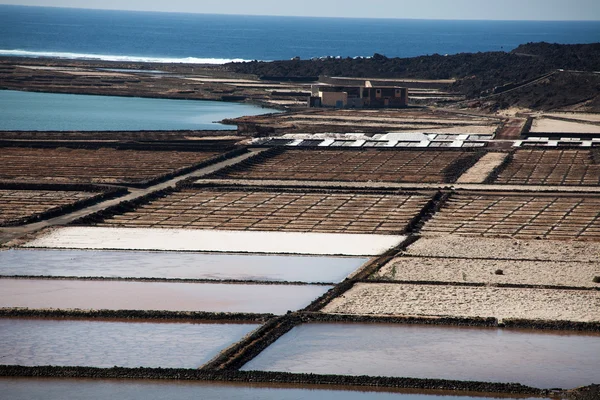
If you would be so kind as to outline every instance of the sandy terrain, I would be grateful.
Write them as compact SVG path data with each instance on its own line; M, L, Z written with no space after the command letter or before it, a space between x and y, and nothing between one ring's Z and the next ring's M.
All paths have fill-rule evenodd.
M373 122L413 123L449 124L462 124L469 125L484 122L480 119L476 120L444 119L436 117L421 117L417 118L413 117L406 117L399 115L396 117L376 117L368 115L364 116L356 115L348 116L340 115L294 114L288 118L291 119L323 120L331 120ZM279 119L287 119L287 115L281 115Z
M134 75L115 72L111 72L89 71L74 71L62 70L64 71L59 71L61 72L77 76L103 77L125 77L129 78L134 77Z
M332 118L332 120L307 120L296 118L288 120L278 121L275 122L296 125L305 125L309 126L322 125L349 126L366 127L386 129L399 129L416 130L417 128L422 129L418 132L422 132L425 130L429 132L437 128L439 125L417 125L401 121L395 123L365 122L353 120L342 122L333 120L338 118Z
M464 237L451 235L421 238L407 248L406 254L419 256L440 257L483 258L493 258L519 260L575 261L600 263L600 243L567 241L521 240L496 238Z
M269 104L280 105L299 105L306 104L306 102L293 100L269 100L267 101Z
M375 274L373 278L401 281L426 281L449 282L488 283L496 284L501 283L510 284L595 287L600 288L600 283L593 283L593 278L600 275L600 264L596 263L535 261L472 259L433 258L408 257L399 257L388 263ZM494 274L498 270L502 270L502 275Z
M439 100L454 101L458 101L464 99L464 97L460 96L450 96L446 95L442 96L417 96L411 95L410 98L412 100ZM442 94L446 94L444 93L439 93Z
M439 83L450 84L455 82L455 79L441 79L437 80L417 79L395 78L371 78L367 77L363 78L351 77L339 76L331 77L331 79L353 80L360 81L365 81L367 80L373 82L385 81L396 82L409 82L432 83Z
M600 126L595 126L590 124L570 122L546 118L536 118L530 131L532 133L596 133L600 134Z
M436 128L430 129L425 127L419 130L415 129L407 131L405 132L422 132L442 134L492 134L496 132L497 126L493 125L468 125L464 126L460 126L441 128Z
M600 122L600 114L588 113L546 113L548 114L543 114L545 115L557 117L562 118L575 119L583 121L592 122Z
M202 82L221 83L242 84L259 84L263 81L243 79L227 78L220 78L198 77L186 77L185 80L195 81Z
M506 109L499 110L498 109L497 114L501 116L514 117L518 114L528 113L532 111L531 110L526 108L522 108L516 107L513 106Z
M296 91L300 91L300 86L277 84L253 83L234 83L236 84L227 83L225 84L238 87L257 88L272 89L277 90L281 89L286 91L291 90ZM304 93L308 94L312 93L309 91Z
M484 155L477 163L458 178L457 183L483 183L492 172L496 168L508 157L508 153L495 153L491 152Z
M27 243L24 247L87 249L146 250L263 253L370 256L380 254L402 242L405 236L377 235L273 232L216 231L212 230L123 228L81 227L67 227L53 231L46 235Z
M494 317L500 320L510 318L553 320L587 322L600 321L600 292L585 290L521 289L485 287L468 287L398 284L356 284L352 289L323 308L323 312L329 313L381 315L410 315L472 317Z
M78 68L70 68L39 66L26 66L22 65L17 67L33 70L41 70L54 71L68 74L78 76L85 76L108 77L133 77L134 75L129 74L120 72L112 71L103 71L89 70Z
M286 134L274 138L279 139L292 139L294 140L299 139L305 140L320 139L329 139L352 140L371 140L374 138L364 133L338 133L333 132L329 133L304 133ZM253 140L259 142L265 140L262 138L261 137Z

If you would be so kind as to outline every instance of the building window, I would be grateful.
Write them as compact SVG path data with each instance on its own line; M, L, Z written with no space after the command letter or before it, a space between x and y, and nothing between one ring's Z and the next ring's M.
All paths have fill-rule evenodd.
M376 98L381 98L382 96L382 90L380 89L376 89Z

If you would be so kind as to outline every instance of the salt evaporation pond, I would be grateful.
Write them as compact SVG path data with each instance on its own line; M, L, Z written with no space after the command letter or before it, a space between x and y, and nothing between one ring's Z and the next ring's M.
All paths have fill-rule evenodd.
M114 399L147 400L199 400L244 399L277 400L317 399L328 400L459 400L482 399L482 397L432 395L365 390L346 390L338 388L331 389L310 387L271 387L259 384L250 384L191 382L127 381L112 380L66 379L0 378L0 392L12 400L62 400L66 398L75 398L81 400ZM502 396L502 399L534 400L520 397Z
M57 229L27 243L23 247L55 249L112 250L168 251L183 251L221 253L287 254L295 255L350 256L362 257L380 254L400 244L407 237L399 235L386 235L298 232L216 230L176 228L134 228L83 226L72 226Z
M4 365L39 366L44 365L67 366L111 367L115 366L126 367L198 368L213 358L226 347L240 340L259 326L254 324L161 323L145 322L117 322L73 320L0 319L0 357Z
M278 111L240 103L192 100L179 100L127 97L28 92L0 90L0 130L27 131L115 131L138 130L228 130L236 128L214 122L229 118L235 118L248 115L258 115Z
M573 388L600 382L600 334L546 332L487 328L472 328L431 326L368 324L338 324L320 323L302 325L294 328L244 366L243 370L279 371L301 373L408 377L509 383L514 382L540 388Z
M369 258L315 257L189 253L161 252L111 251L60 250L12 250L0 251L0 276L47 276L82 277L145 278L238 280L306 282L339 282L366 262Z
M284 314L290 310L294 311L303 308L330 289L332 286L308 285L292 285L193 283L105 281L54 280L19 279L0 279L0 308L63 309L108 310L198 311L215 312L265 313Z

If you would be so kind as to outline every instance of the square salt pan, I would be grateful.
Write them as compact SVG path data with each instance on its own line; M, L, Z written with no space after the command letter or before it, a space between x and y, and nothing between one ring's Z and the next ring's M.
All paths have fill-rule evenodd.
M178 251L219 252L325 255L372 256L381 254L388 250L397 246L404 240L406 236L391 235L341 234L282 232L199 230L176 229L82 227L68 227L59 229L26 244L25 247L112 250L155 250Z
M491 317L499 319L520 319L587 322L600 322L600 292L593 290L571 290L482 287L471 287L407 284L381 284L359 283L341 297L335 299L321 310L326 313L369 315L406 315L429 316L447 316L465 318L482 317L486 318Z
M152 368L198 368L213 358L224 348L233 344L258 327L254 324L214 324L117 321L75 320L0 319L0 343L10 345L1 347L3 363L12 365L31 366L52 365L57 366L86 366L104 368L116 366L134 368L142 366ZM92 399L95 395L87 391L75 393L69 389L59 391L61 395L55 396L46 393L36 396L28 388L23 391L23 396L12 396L10 391L3 391L8 398L39 399L65 398ZM137 398L125 396L115 395L114 398Z
M17 279L0 279L0 307L5 308L111 310L188 311L243 313L269 313L281 315L290 310L297 310L305 307L329 290L332 286L310 285L259 285L200 283L144 282L56 280Z

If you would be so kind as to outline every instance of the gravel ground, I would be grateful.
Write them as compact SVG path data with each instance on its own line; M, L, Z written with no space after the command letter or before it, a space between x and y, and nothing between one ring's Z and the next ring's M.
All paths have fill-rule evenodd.
M418 256L435 257L504 259L519 260L535 260L600 263L600 243L577 241L518 240L514 239L471 237L451 235L420 238L406 250L406 254Z
M358 283L352 289L323 308L322 312L331 313L368 315L407 315L430 316L479 317L494 317L500 320L510 318L534 319L585 322L600 321L600 292L584 290L524 289L485 287L467 287L400 284L372 284Z
M420 281L480 283L566 286L593 287L600 288L600 283L593 282L593 278L600 275L600 264L596 263L567 262L503 260L435 258L407 257L400 257L391 261L374 274L373 278L397 281ZM494 272L500 270L504 273L500 276Z

